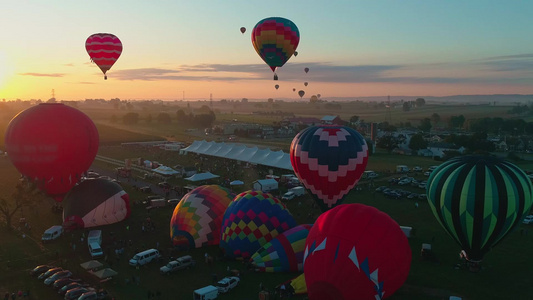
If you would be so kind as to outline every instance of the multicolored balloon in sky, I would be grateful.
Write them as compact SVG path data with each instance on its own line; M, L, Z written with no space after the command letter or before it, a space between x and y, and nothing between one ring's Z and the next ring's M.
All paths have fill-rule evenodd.
M173 246L185 246L185 248L195 248L212 245L218 245L220 240L220 232L222 221L225 211L235 196L230 190L217 185L205 185L196 188L184 196L175 208L170 223L170 235Z
M281 201L274 197L270 194L259 191L248 191L239 194L229 206L224 215L222 223L220 247L224 252L226 257L233 258L250 258L256 251L281 233L297 225L292 215Z
M14 117L10 122L6 130L5 139L6 150L9 154L9 158L21 174L31 180L42 190L60 202L65 194L81 179L82 174L89 169L97 153L99 145L99 137L97 129L92 120L82 112L72 107L59 103L45 103L26 109Z
M337 125L321 125L306 128L297 134L293 140L290 149L290 155L291 163L297 176L307 189L314 195L315 199L323 211L331 208L341 203L344 197L358 182L366 168L368 157L368 148L365 140L357 131L349 127Z
M299 43L300 37L299 31L296 25L291 21L287 19L279 17L271 17L262 20L257 23L254 28L251 35L253 47L259 55L271 69L274 73L277 67L282 67L294 53Z
M427 184L427 190L428 202L436 218L442 226L467 254L467 259L472 262L479 262L488 251L502 240L510 231L519 226L532 207L533 195L533 186L530 180L524 172L514 164L492 156L471 155L453 158L442 164L430 174Z
M335 299L340 300L363 299L373 300L386 298L394 294L406 281L410 269L411 259L411 250L406 237L396 222L386 214L373 207L360 204L344 204L336 207L320 215L310 231L306 241L304 257L304 271L309 300Z
M86 39L85 47L92 61L100 68L104 75L104 79L107 79L106 72L113 66L120 56L122 52L123 47L121 42L118 37L112 34L108 33L98 33L90 36Z

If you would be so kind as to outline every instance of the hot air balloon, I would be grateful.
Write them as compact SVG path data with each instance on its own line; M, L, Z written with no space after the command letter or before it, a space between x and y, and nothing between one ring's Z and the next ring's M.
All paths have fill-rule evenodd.
M100 68L104 75L104 79L108 80L107 79L106 72L111 68L121 55L123 47L121 41L115 35L108 33L99 33L91 35L87 39L85 45L87 51L92 61Z
M224 213L227 208L235 196L230 190L217 185L205 185L196 188L184 196L174 210L170 224L170 235L173 246L185 246L185 248L195 248L212 245L218 245L220 240L220 230Z
M279 85L277 83L275 86L276 90L279 89Z
M237 195L225 212L222 223L220 243L220 247L228 258L250 258L256 251L281 233L297 225L292 215L281 201L274 197L270 194L259 191L248 191Z
M63 227L71 229L80 229L117 223L129 217L131 211L128 195L119 184L103 178L85 180L72 188L67 194L63 202Z
M288 230L280 234L255 252L250 261L257 270L267 272L299 272L303 271L303 258L305 246L305 241L312 225L308 224L303 224Z
M427 183L427 190L428 202L435 216L441 225L462 248L473 269L477 268L484 255L504 238L508 233L519 225L532 206L533 188L531 181L523 171L513 164L495 157L475 155L452 158L439 166L431 173Z
M5 144L11 161L21 174L34 182L41 189L58 201L62 200L63 196L81 179L82 174L88 170L94 159L98 150L99 138L96 127L90 118L79 110L61 103L44 103L27 109L20 113L11 120L7 128L5 136Z
M271 69L274 73L277 67L282 67L294 53L298 45L300 37L298 28L293 22L287 19L279 17L270 17L259 21L255 26L252 32L252 43L256 51L259 55ZM277 76L275 75L275 81Z
M308 82L304 82L304 86L308 86Z
M298 51L295 51L294 54L294 56L298 56Z
M366 167L368 159L368 148L365 140L357 131L349 127L334 125L320 125L306 128L298 133L293 140L290 149L290 155L291 163L298 178L311 193L323 211L331 208L341 203L344 197L355 185L361 177Z
M295 90L297 89L293 88L293 92L297 91Z
M321 96L321 94L317 94L317 97L320 98Z
M308 73L309 72L309 68L307 67L305 68L304 69L305 73Z
M240 30L240 31L243 35L246 31L246 28L245 27L241 27Z
M389 297L402 286L408 277L411 261L411 250L406 237L397 223L386 214L373 207L360 204L344 204L336 207L320 215L310 231L306 241L304 257L304 271L309 300L335 299L339 300L362 299L375 300Z
M302 99L305 94L305 91L301 90L298 92L298 94L301 98Z

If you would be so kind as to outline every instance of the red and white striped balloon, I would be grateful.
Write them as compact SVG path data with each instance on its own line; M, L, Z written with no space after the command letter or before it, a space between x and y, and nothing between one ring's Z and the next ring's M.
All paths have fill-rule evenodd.
M121 55L123 47L121 42L118 37L112 34L108 33L97 33L88 37L85 44L86 49L92 61L100 68L104 75L104 79L107 79L106 72L111 68Z

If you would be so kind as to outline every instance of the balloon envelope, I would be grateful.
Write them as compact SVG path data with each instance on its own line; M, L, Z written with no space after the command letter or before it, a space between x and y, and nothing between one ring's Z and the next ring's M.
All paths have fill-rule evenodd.
M279 85L276 84L275 86L276 90L279 89Z
M308 86L308 82L304 82L304 86Z
M175 208L170 223L170 235L173 246L186 246L189 248L195 248L212 245L218 245L222 220L225 211L231 202L235 195L229 190L217 185L205 185L196 188L184 196Z
M305 73L308 73L309 72L309 68L305 67L307 68L304 68Z
M297 225L293 217L282 202L270 194L259 191L247 191L236 196L225 212L222 223L220 246L224 252L226 257L233 258L243 257L244 258L250 258L256 251L281 233Z
M361 177L366 167L368 159L368 148L365 140L357 131L349 127L334 125L321 125L309 127L299 132L292 141L290 149L290 155L291 163L297 176L304 185L314 196L317 202L324 211L341 203L344 197L355 185Z
M298 92L298 94L301 98L305 95L305 91L301 90Z
M59 201L81 179L81 175L88 170L94 159L98 150L99 138L96 127L90 118L79 110L60 103L46 103L31 107L16 115L10 122L7 128L5 138L6 149L12 162L21 174L34 181L39 188Z
M451 158L431 173L427 183L427 190L428 202L436 218L442 226L467 254L469 261L481 261L484 255L507 235L511 230L519 225L531 209L533 196L533 187L531 181L523 171L513 164L494 157L475 155Z
M121 42L118 37L112 34L108 33L97 33L88 37L85 44L86 50L94 63L100 68L104 75L113 66L120 56L122 52L123 47Z
M254 48L258 54L273 71L278 67L282 67L294 53L299 43L300 35L297 26L291 21L287 19L279 17L270 17L262 20L257 23L254 28L251 35L252 39L252 43Z
M305 247L305 241L312 225L308 224L303 224L290 229L280 234L256 251L250 260L257 270L268 272L299 272L303 271L303 258Z
M246 28L245 27L241 27L240 30L240 31L243 35L246 31Z
M119 222L129 217L131 211L128 195L119 184L106 179L98 178L85 180L72 188L67 194L63 202L63 226L70 229L82 228L86 228L111 224Z
M411 260L411 250L406 237L396 222L386 214L373 207L360 204L345 204L336 207L320 215L310 231L306 241L304 260L304 271L309 300L336 299L340 300L359 299L383 299L390 296L403 285L408 276Z

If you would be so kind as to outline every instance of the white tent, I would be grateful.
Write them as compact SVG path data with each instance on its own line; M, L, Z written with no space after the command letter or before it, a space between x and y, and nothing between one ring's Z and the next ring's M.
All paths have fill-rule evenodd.
M179 174L179 172L169 167L161 165L157 168L152 171L161 175L171 176L172 175Z
M192 176L184 179L186 180L196 182L194 181L199 181L211 179L220 177L220 176L213 174L209 172L205 172L207 173L197 173Z

